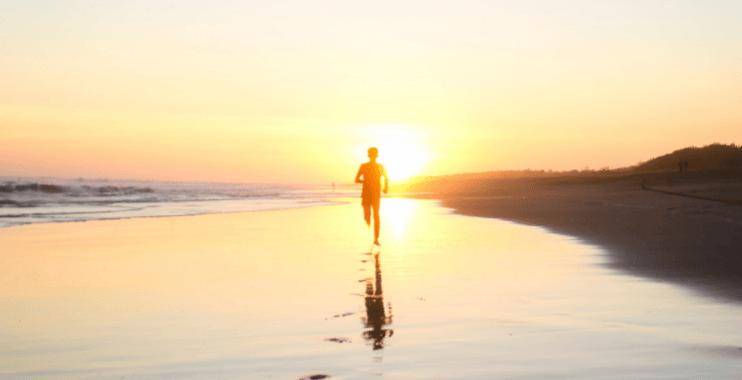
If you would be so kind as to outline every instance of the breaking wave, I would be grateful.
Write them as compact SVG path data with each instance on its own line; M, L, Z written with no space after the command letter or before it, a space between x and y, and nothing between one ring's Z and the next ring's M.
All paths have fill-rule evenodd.
M26 193L33 192L51 194L67 194L71 196L87 196L91 195L100 196L108 196L127 195L147 193L154 193L153 189L149 187L121 186L93 186L89 185L73 186L34 182L21 182L7 181L0 184L0 193L10 194L17 193Z
M300 207L315 204L329 203L331 199L342 195L329 188L315 187L261 185L255 184L229 184L134 181L40 179L0 179L0 227L34 223L81 221L104 219L189 215Z

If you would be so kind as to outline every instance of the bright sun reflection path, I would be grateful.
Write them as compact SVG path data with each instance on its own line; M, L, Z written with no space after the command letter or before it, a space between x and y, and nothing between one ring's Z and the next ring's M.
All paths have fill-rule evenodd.
M417 202L407 199L387 198L383 200L381 215L382 224L387 232L391 232L392 236L395 240L399 240L403 238L410 221L416 210L419 205Z
M374 125L363 129L363 144L357 148L359 159L366 160L366 151L369 146L375 146L379 148L379 162L384 165L391 180L396 181L404 180L420 174L430 159L424 136L421 130L404 125Z

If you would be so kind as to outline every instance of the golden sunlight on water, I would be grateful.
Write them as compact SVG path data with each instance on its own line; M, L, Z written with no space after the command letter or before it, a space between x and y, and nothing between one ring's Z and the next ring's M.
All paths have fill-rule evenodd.
M410 202L406 200L396 199L388 199L384 205L383 220L387 229L387 233L391 233L391 237L397 241L402 240L404 237L409 223L414 213L420 205L418 202Z
M0 230L0 264L5 273L0 279L0 376L103 377L197 377L298 378L318 373L339 377L443 378L540 377L545 373L588 378L601 377L630 378L637 374L660 370L669 377L730 376L740 371L741 307L695 296L671 286L614 273L600 265L605 256L597 249L545 230L496 220L457 216L429 201L385 199L382 208L382 249L370 252L371 237L362 220L360 206L353 204L266 212L26 226Z

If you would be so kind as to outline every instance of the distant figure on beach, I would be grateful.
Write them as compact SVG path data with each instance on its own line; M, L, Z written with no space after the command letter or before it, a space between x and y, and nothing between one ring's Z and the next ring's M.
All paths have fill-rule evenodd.
M678 162L678 168L680 173L683 174L688 172L688 161L686 160L682 160Z
M382 189L381 184L381 178L384 178L383 192L388 193L388 177L383 166L376 162L378 155L378 149L372 146L368 151L369 162L362 164L359 168L355 178L355 183L363 183L362 196L362 204L364 212L364 219L367 225L370 225L371 212L373 209L374 227L374 244L380 245L379 241L380 219L379 213L381 194Z

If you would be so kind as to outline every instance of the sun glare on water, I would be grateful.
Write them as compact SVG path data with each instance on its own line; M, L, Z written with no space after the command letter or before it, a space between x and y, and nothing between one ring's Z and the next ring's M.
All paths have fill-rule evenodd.
M371 146L376 146L379 150L379 156L378 161L384 165L391 181L402 181L421 174L430 158L423 133L409 126L389 125L369 126L365 131L365 145L358 147L359 155L366 159L366 149Z

